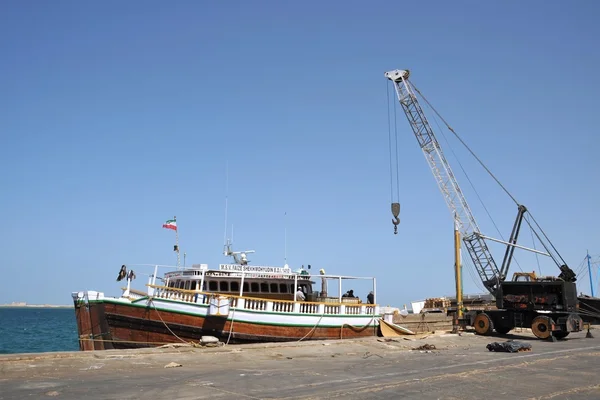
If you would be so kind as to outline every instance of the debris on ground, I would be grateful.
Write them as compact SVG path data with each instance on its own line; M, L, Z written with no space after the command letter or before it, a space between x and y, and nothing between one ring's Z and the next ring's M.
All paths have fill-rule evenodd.
M422 345L411 350L436 350L436 349L435 345L429 344L426 344Z
M496 342L491 343L486 346L489 351L502 352L507 352L514 353L518 352L531 351L531 344L510 340L509 341L500 343Z
M195 347L195 344L192 342L188 342L190 343L173 343L167 344L160 346L156 347L161 349L172 348L191 347Z
M172 362L164 366L164 368L169 368L182 367L182 364L174 363L176 362Z

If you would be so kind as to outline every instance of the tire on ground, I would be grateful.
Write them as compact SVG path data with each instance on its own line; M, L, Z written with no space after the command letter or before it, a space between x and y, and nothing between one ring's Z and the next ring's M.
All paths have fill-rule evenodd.
M549 338L552 334L552 328L553 322L551 318L546 316L538 316L533 319L531 326L531 329L535 336L541 339L545 339Z
M480 335L488 335L492 333L493 329L493 323L491 319L488 314L484 313L479 313L475 318L473 323L476 333Z

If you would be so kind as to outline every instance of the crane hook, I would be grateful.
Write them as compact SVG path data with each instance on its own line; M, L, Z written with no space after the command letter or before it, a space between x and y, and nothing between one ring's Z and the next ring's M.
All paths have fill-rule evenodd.
M392 203L391 206L393 217L392 222L394 226L394 234L397 234L397 226L399 225L400 221L399 217L400 211L400 203Z

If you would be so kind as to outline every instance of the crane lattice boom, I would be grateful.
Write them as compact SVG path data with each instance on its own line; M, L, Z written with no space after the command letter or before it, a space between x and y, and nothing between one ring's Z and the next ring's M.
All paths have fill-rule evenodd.
M394 70L385 73L385 77L393 82L398 99L436 180L448 207L457 220L465 245L485 287L494 295L499 284L504 278L498 268L484 240L480 235L479 229L468 204L448 162L444 156L442 150L428 121L408 80L410 74L409 70Z

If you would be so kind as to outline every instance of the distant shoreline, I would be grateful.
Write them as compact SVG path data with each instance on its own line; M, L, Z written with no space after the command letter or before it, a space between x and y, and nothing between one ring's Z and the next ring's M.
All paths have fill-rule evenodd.
M61 305L41 304L0 304L0 308L72 308L75 306L71 305Z

